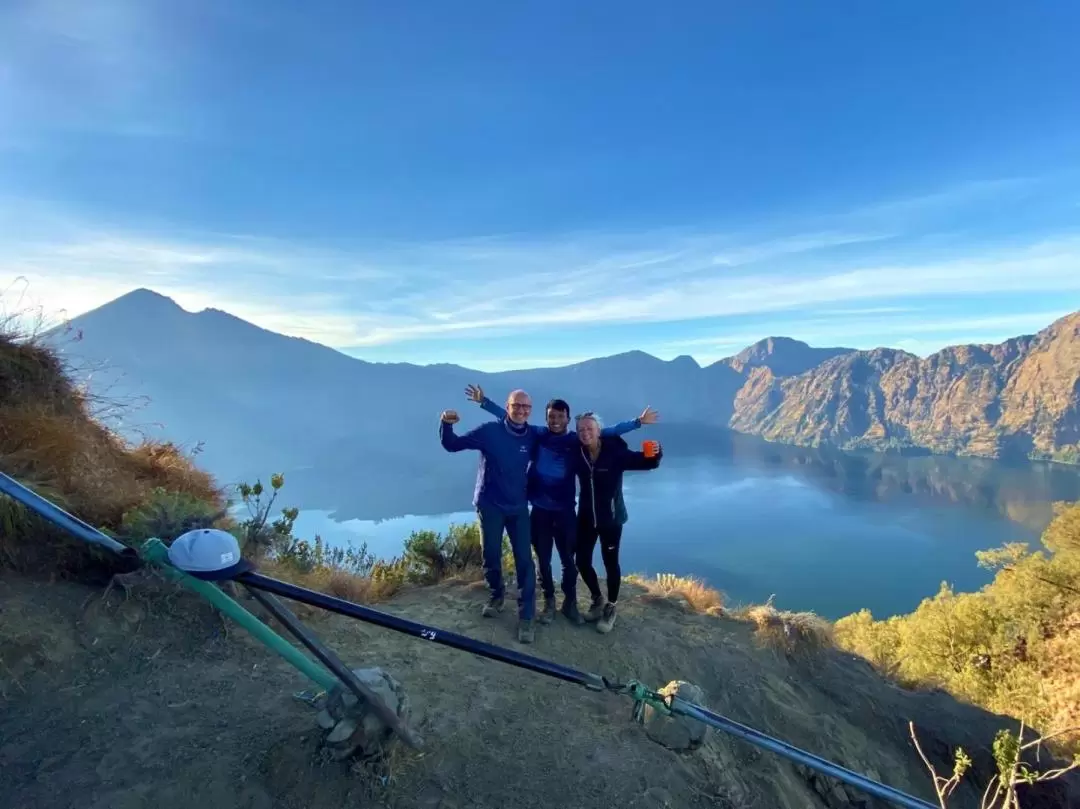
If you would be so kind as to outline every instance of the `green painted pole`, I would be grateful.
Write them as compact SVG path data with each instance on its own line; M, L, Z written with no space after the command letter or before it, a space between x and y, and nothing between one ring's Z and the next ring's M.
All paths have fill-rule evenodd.
M197 579L177 569L169 560L166 546L156 537L145 541L142 547L141 556L164 571L166 575L200 595L222 612L295 667L303 674L328 692L337 685L338 680L332 673L303 654L299 650L216 586L211 583Z

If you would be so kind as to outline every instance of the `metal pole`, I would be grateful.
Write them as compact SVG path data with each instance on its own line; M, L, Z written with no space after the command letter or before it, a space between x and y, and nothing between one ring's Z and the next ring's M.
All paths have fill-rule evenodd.
M372 707L380 719L411 747L418 750L422 745L422 741L375 692L362 682L332 650L327 647L282 603L272 594L262 592L248 585L246 590L278 620L360 699Z
M255 616L213 584L195 578L178 569L169 562L166 546L158 539L153 538L144 542L143 556L161 568L166 575L199 594L224 614L235 621L269 648L284 658L306 676L325 690L331 690L338 682L336 677L320 665L306 656Z
M413 621L255 573L249 572L238 576L236 580L245 585L389 629L509 664L598 691L605 690L605 682L600 675L580 671L558 664L451 632L424 625Z
M0 491L35 512L41 517L66 530L77 538L89 543L99 546L127 558L137 559L136 550L119 542L67 512L1 471L0 473Z
M673 697L668 705L672 713L695 719L722 731L795 762L837 779L862 791L891 802L906 809L939 809L935 805L888 786L742 724L690 702Z

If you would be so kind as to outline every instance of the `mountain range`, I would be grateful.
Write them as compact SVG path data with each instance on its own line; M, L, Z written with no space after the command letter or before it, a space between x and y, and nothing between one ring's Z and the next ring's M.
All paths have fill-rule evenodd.
M665 361L638 350L566 366L483 374L460 366L365 362L316 343L271 332L214 308L191 314L163 295L141 288L78 317L48 335L62 350L74 374L88 379L103 418L128 435L142 433L201 448L203 465L227 480L285 470L294 488L313 493L339 482L337 498L391 497L406 487L413 498L446 491L446 475L461 478L459 462L437 448L437 413L448 406L460 410L465 429L489 417L464 399L465 385L477 382L496 401L516 386L528 389L539 409L553 395L569 400L573 410L595 409L611 421L633 418L648 404L661 411L665 439L696 452L695 429L734 430L776 442L814 447L1077 461L1080 451L1080 312L1061 318L1038 333L997 344L953 346L924 358L896 349L816 348L787 337L767 337L735 355L703 367L688 355Z

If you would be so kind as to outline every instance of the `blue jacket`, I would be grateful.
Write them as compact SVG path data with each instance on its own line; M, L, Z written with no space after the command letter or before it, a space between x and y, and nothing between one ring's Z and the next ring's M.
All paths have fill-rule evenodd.
M534 508L551 511L572 511L575 506L575 481L574 476L575 460L580 452L580 443L577 433L571 429L561 434L552 433L546 426L528 424L537 440L533 465L528 473L527 488L528 499ZM618 436L642 427L639 418L602 429L603 436ZM507 412L501 407L486 397L480 407L504 420Z
M525 425L519 428L507 419L485 423L460 436L454 433L452 425L440 422L441 445L450 452L474 449L481 453L474 494L473 503L477 509L492 508L506 515L517 514L528 510L527 491L527 474L537 441L536 433Z

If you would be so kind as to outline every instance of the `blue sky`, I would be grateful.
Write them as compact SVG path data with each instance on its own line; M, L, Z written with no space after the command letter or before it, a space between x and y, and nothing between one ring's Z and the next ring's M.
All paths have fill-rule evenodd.
M277 331L304 336L368 359L459 363L486 369L555 364L637 348L668 358L687 353L707 363L767 335L784 334L819 345L900 346L922 355L953 342L992 341L1036 330L1080 304L1080 5L1069 2L746 3L538 2L293 3L126 0L15 2L0 7L0 302L7 312L40 305L48 316L75 315L139 286L158 290L192 311L213 305Z

